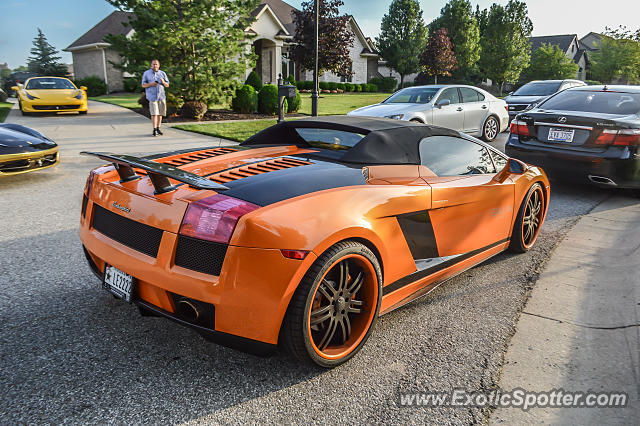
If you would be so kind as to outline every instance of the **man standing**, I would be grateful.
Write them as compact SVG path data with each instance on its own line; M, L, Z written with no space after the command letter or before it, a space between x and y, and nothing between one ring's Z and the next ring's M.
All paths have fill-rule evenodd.
M142 79L142 86L145 90L146 98L149 102L149 106L153 129L153 136L164 134L160 130L162 119L166 114L166 98L164 88L169 87L169 81L165 72L160 70L159 60L155 59L151 63L151 68L144 72Z

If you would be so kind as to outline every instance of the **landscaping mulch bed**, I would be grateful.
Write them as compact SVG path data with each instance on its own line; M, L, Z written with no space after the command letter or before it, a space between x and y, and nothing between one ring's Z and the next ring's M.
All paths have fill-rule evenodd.
M263 119L270 119L277 118L277 116L257 113L249 114L236 113L236 112L229 110L215 109L217 110L208 110L201 121L215 121L238 120ZM181 116L174 113L163 118L163 123L181 123L190 122L197 123L198 120ZM150 118L149 110L145 108L137 108L132 110L149 118ZM304 117L304 114L286 114L286 118L300 117Z

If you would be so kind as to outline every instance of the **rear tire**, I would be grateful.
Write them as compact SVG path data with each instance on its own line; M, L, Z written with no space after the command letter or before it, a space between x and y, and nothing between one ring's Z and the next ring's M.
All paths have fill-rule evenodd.
M494 116L489 116L486 120L483 126L482 139L487 142L492 142L496 138L499 133L500 129L500 125L497 118Z
M518 253L525 253L533 246L538 237L544 216L545 208L546 208L543 188L540 183L536 183L531 186L520 207L512 232L509 250Z
M382 273L376 257L366 246L354 241L344 241L336 244L323 253L314 263L301 281L292 298L284 321L281 337L285 347L299 362L315 364L325 368L333 368L347 361L360 350L368 338L378 315L382 296Z

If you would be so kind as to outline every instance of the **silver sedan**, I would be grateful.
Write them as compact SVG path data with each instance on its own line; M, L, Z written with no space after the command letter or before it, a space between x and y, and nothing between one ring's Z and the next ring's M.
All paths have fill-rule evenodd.
M397 91L381 103L367 106L351 111L347 115L356 116L384 117L408 121L415 121L453 129L490 141L494 140L499 133L507 129L509 119L506 102L477 87L462 85L429 85L423 86L410 87Z

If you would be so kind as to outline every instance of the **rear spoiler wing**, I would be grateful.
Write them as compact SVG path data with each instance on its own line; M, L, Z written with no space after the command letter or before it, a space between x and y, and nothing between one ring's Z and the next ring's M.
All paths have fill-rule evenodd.
M177 186L171 185L169 179L177 180L197 189L212 190L228 190L229 188L211 180L166 164L156 162L143 158L127 155L121 155L104 152L91 152L83 151L79 154L94 156L106 161L113 163L120 177L120 182L126 182L141 178L134 170L133 167L147 171L150 178L155 189L155 194L161 194L175 190Z

